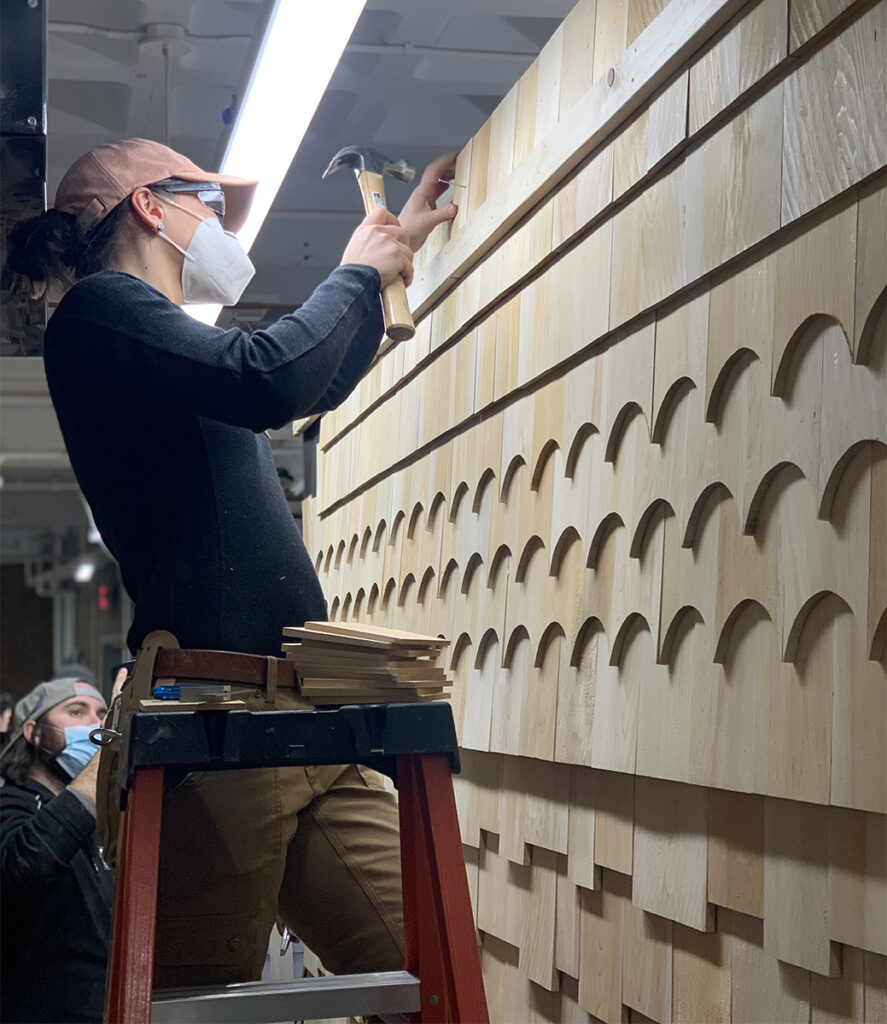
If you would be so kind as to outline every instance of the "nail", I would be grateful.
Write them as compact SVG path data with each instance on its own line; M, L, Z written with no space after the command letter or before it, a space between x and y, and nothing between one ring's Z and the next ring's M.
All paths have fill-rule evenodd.
M439 182L448 186L451 185L458 188L466 188L467 186L463 184L456 183L455 181L450 181L440 178L438 180Z

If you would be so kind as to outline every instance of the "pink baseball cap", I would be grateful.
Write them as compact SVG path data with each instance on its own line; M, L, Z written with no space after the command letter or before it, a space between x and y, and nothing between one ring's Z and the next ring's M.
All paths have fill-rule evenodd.
M224 192L226 205L225 229L235 232L243 225L254 196L257 182L203 170L185 156L162 144L147 139L135 138L113 142L97 147L78 159L67 171L58 187L54 204L55 209L76 216L83 231L91 229L137 188L173 178L189 182L217 182Z

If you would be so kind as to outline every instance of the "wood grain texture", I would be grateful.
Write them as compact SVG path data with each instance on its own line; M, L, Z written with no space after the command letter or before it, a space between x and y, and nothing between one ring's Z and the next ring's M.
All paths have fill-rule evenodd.
M597 774L591 769L575 766L570 768L570 795L568 825L567 876L576 885L591 890L600 888L601 870L595 864L594 851L595 829L596 789Z
M885 110L887 84L883 56L883 42L887 25L887 6L882 2L874 5L807 61L787 80L785 95L782 183L781 223L787 224L887 164L887 120L875 112Z
M682 143L686 135L688 73L685 69L659 92L642 111L638 113L616 138L613 145L614 175L614 198L618 198L663 161Z
M865 1002L865 1018L866 1024L885 1024L887 1020L887 957L866 952L864 956Z
M517 95L516 84L505 96L493 112L489 120L490 132L488 151L487 177L485 190L487 194L500 187L512 170L516 127Z
M865 1020L864 951L845 946L842 952L842 969L839 977L827 977L812 973L811 1012L811 1024L835 1024Z
M763 1021L778 1021L787 1024L804 1024L810 1020L811 986L810 972L770 957L763 949L762 922L730 910L719 913L719 928L729 936L731 955L731 1018L734 1024L759 1024Z
M811 40L844 11L853 6L854 0L808 0L805 4L791 4L789 27L789 47L792 52Z
M786 27L789 6L786 0L761 0L747 8L708 45L690 64L689 133L694 135L747 91L786 56Z
M557 862L556 925L554 945L554 965L556 970L578 980L580 957L580 890L567 873L568 858L559 855Z
M538 68L537 75L536 106L534 122L535 134L534 143L536 147L555 129L559 121L561 80L564 61L563 57L566 23L562 21L542 48L536 62Z
M595 862L599 865L628 875L632 875L634 804L634 780L632 776L600 771L596 776L596 802L594 848Z
M671 1022L672 991L672 921L646 912L627 902L623 905L622 948L622 996L624 1004L663 1024Z
M614 328L673 293L681 286L684 276L681 258L682 223L679 196L683 176L681 168L676 168L659 178L616 215L613 230L613 274L610 291L610 327Z
M764 835L764 800L756 796L719 790L710 790L708 796L709 818L709 842L707 875L708 899L719 906L761 918L764 911L763 877Z
M550 851L534 848L531 855L530 874L530 888L524 899L521 926L519 968L530 980L550 991L556 989L558 984L554 961L557 899L558 856Z
M854 362L867 362L876 347L877 333L884 339L884 307L887 302L887 195L887 177L882 176L860 190L858 206L855 295L855 308L853 338Z
M622 958L623 914L630 907L631 891L630 878L614 872L604 871L602 890L595 892L580 890L580 956L579 1001L583 1009L608 1024L620 1024L628 1019L623 1003L622 992L623 977Z
M579 0L564 20L564 31L562 47L562 63L559 88L559 116L570 110L587 92L593 83L595 27L598 4L596 0Z
M828 920L829 934L833 940L887 956L887 816L832 807L828 809L829 847L829 897Z
M683 283L693 282L775 231L779 227L780 165L782 157L782 127L783 85L776 84L753 103L689 154L682 168L681 186L686 208L686 225L683 232ZM725 190L716 184L729 180L732 186Z
M865 640L860 627L849 613L834 617L831 627L831 645L836 654L849 659L849 665L841 675L835 677L833 705L831 780L832 803L887 814L887 764L884 745L887 738L887 693L884 686L885 674L884 653L877 662L865 656Z
M708 807L706 789L639 777L635 784L635 811L632 902L642 909L701 931L713 931L714 917L707 900Z
M673 927L673 963L672 1018L674 1024L696 1024L703 1021L709 1024L731 1024L731 953L728 936L719 932L706 933L675 923Z
M462 277L469 265L477 261L543 195L583 160L604 138L680 67L697 45L724 24L740 5L739 0L671 0L658 18L619 59L612 89L595 74L595 83L583 99L561 118L556 129L548 134L545 147L535 147L515 168L509 189L491 196L473 219L472 228L459 234L427 265L424 273L416 278L409 294L411 309L417 319L453 278ZM599 26L596 41L602 36Z
M779 959L827 976L836 976L840 968L838 953L830 941L828 843L828 808L767 798L765 802L764 857L764 910L763 929L764 949Z
M886 783L887 444L884 174L864 154L882 132L868 126L884 83L863 28L878 21L884 0L868 0L849 9L766 0L705 7L689 0L583 1L458 158L469 189L453 227L437 231L416 261L421 310L415 342L385 351L347 400L322 423L318 500L305 505L305 536L335 623L352 620L448 638L454 714L465 755L457 802L493 1020L883 1020ZM804 138L807 183L794 175L783 138ZM789 16L816 32L786 57ZM798 224L782 220L788 194L812 203ZM837 155L850 163L830 183L814 176Z

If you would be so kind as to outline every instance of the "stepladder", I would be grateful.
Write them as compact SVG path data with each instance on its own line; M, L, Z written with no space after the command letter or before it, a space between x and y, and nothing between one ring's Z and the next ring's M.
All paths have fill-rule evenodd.
M234 702L192 706L172 702L162 707L149 699L142 708L132 706L113 726L121 738L116 778L121 807L117 863L117 885L104 1021L125 1024L200 1021L223 1022L300 1020L361 1015L432 1022L486 1022L488 1018L451 776L460 766L451 708L447 702L347 705L306 710L245 710ZM400 825L405 944L404 970L295 980L291 983L247 982L225 986L157 991L153 986L157 895L164 792L169 783L190 772L357 762L383 772L396 781ZM229 655L226 670L219 669L224 652L207 652L206 669L200 670L199 651L166 651L154 675L165 683L176 677L174 660L180 658L188 676L228 682L253 672L268 672L268 658Z

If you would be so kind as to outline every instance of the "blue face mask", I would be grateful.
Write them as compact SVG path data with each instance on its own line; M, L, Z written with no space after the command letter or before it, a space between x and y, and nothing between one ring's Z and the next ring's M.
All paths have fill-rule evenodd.
M55 756L57 763L73 778L79 774L99 749L97 745L90 740L89 733L98 727L96 724L86 726L73 726L64 728L65 738L65 749Z

